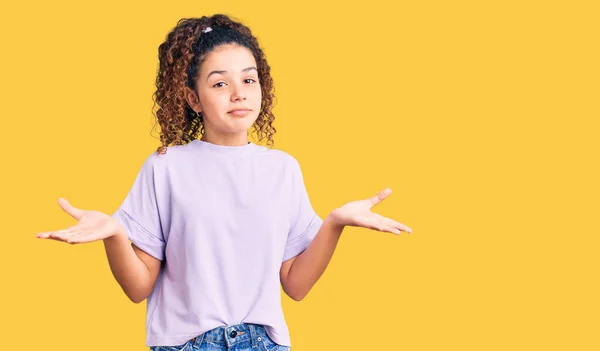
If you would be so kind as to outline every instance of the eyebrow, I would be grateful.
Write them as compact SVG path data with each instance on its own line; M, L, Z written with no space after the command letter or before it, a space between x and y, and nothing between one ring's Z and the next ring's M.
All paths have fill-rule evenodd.
M229 72L225 70L215 70L211 72L210 72L207 77L207 82L208 80L212 74L221 74ZM253 66L246 68L241 71L243 72L247 72L251 70L256 70L257 72L257 68Z

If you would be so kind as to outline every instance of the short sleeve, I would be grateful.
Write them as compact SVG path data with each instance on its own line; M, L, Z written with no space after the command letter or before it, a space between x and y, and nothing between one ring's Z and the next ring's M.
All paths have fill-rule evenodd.
M129 240L142 250L159 260L163 260L166 246L161 225L157 195L157 189L155 165L155 155L152 155L146 159L135 179L133 184L123 202L112 216L120 222L126 230Z
M292 166L292 200L292 210L290 227L284 252L283 261L285 261L296 256L305 250L309 245L316 235L323 222L322 218L315 212L311 204L305 185L301 169L297 160L293 159Z

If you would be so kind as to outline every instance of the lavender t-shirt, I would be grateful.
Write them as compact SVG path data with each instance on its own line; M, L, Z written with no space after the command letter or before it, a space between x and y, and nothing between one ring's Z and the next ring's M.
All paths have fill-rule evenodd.
M179 345L213 328L244 323L262 324L271 338L280 345L291 346L290 336L282 310L279 273L282 262L302 253L315 236L323 221L310 204L299 164L295 158L283 151L260 146L251 142L242 146L223 146L196 139L185 145L169 146L166 154L152 153L145 161L124 201L112 216L123 224L133 244L163 262L156 284L147 301L146 328L146 346L166 346Z

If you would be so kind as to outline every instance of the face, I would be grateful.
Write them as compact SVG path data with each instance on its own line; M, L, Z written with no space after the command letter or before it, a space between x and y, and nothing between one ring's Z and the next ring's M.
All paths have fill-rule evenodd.
M190 106L197 112L201 112L204 120L205 135L215 140L221 139L236 140L246 140L248 130L258 117L260 111L262 96L258 75L256 62L250 50L238 45L233 44L219 46L209 53L200 67L197 79L197 87L195 92L190 89L187 90L186 97Z

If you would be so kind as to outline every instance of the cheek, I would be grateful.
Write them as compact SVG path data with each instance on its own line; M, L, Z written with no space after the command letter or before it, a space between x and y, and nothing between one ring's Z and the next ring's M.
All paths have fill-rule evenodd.
M227 109L229 103L226 94L211 94L204 97L204 109L210 111L219 112Z
M259 88L254 91L253 92L253 99L256 105L260 107L262 98L262 92L260 88Z

